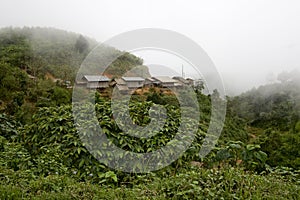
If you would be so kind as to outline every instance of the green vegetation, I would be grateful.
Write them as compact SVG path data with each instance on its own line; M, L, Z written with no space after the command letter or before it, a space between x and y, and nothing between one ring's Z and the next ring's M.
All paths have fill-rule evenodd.
M4 28L0 30L0 111L15 116L17 120L23 123L28 123L36 110L41 107L58 106L71 103L72 90L69 86L73 84L77 73L81 64L90 51L97 45L96 41L87 37L77 34L51 28L31 28L26 27L22 28ZM103 47L105 51L105 56L108 58L113 55L118 57L109 67L106 73L110 73L117 77L136 66L142 65L143 61L132 54L120 51L110 47ZM105 63L95 63L90 63L98 72L97 68L105 66ZM144 66L143 70L148 74L148 70Z
M289 73L285 72L279 75L280 83L276 83L263 86L243 94L233 99L231 103L235 105L235 114L247 120L247 123L250 131L253 137L252 142L261 145L263 151L269 155L267 162L271 167L280 166L285 166L299 169L300 165L300 151L299 147L300 141L300 133L299 129L300 119L300 80L299 82L300 73L296 71ZM285 79L281 78L284 74ZM290 77L286 76L290 73Z
M300 88L296 73L284 73L279 76L280 82L263 86L236 97L227 97L227 114L222 134L217 145L206 158L201 159L198 154L209 126L211 111L211 96L200 93L203 88L195 88L201 114L198 124L199 128L191 145L175 162L168 166L150 173L127 173L112 169L101 163L87 150L80 139L74 124L71 101L72 91L64 82L54 82L49 76L72 81L81 62L96 42L86 37L53 29L33 28L14 29L8 28L0 31L0 110L0 199L177 199L299 199L300 187L300 118ZM137 138L122 132L113 118L110 100L95 94L97 119L103 131L113 144L125 150L142 153L159 149L174 139L181 121L181 110L175 96L170 93L152 89L143 94L134 93L129 104L131 117L135 124L144 126L150 123L149 110L154 103L164 106L167 112L167 121L154 136L149 138ZM112 73L118 76L117 72L129 71L133 66L142 65L142 60L130 54L126 53L113 63L106 73ZM89 112L93 105L88 102L79 108L81 113ZM117 55L121 55L120 51L110 48ZM93 121L86 121L86 125L90 125ZM212 94L213 98L217 98L217 94ZM87 129L85 134L90 134Z

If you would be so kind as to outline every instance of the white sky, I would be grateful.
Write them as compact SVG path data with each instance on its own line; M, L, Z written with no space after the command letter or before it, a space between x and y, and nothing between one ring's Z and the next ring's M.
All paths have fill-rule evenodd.
M65 0L0 0L0 27L13 26L30 26L53 27L80 33L94 38L99 41L103 41L122 32L140 28L160 28L173 30L183 34L195 41L208 53L223 77L227 89L229 93L233 90L240 91L266 82L266 77L284 70L300 69L300 0L208 0L204 1L198 0L118 0ZM179 68L183 63L178 63Z

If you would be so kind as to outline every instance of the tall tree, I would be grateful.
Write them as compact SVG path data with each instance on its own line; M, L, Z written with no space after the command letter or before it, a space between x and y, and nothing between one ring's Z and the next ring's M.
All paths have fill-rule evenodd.
M75 45L75 49L80 53L83 53L87 51L89 47L89 44L85 37L84 37L81 35L80 35L77 40Z

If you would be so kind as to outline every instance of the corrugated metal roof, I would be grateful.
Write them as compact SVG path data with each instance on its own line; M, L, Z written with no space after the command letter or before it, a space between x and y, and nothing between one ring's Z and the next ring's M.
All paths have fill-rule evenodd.
M185 84L188 84L190 82L184 78L179 76L175 76L174 78L173 76L173 79L181 82Z
M127 82L134 81L144 81L145 79L141 77L122 77L123 80Z
M99 75L84 75L83 78L87 80L89 82L103 82L110 81L110 79L108 77Z
M157 81L155 79L151 78L146 78L146 80L152 82Z
M152 77L152 78L157 80L163 83L173 83L177 82L177 81L167 76L155 76L157 77Z

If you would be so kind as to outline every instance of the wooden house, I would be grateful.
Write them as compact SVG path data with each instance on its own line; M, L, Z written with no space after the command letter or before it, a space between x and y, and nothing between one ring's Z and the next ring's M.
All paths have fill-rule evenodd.
M144 86L149 87L153 87L158 85L156 84L160 83L156 80L152 78L146 78L144 82Z
M196 81L190 78L185 79L189 82L188 85L193 86L195 86L195 83Z
M122 77L122 79L126 84L126 86L130 89L138 88L143 86L145 79L141 77Z
M182 77L178 76L176 76L172 78L177 81L183 85L189 85L190 82L186 79Z
M118 90L121 94L127 94L129 92L129 88L128 88L126 83L123 79L119 78L121 79L114 79L115 84L114 85Z
M99 89L108 88L109 86L110 79L108 77L99 75L84 75L81 81L85 83L86 84L86 88L93 89Z
M167 76L155 76L157 77L152 77L152 79L154 79L156 84L159 86L164 87L176 87L174 86L178 85L178 81L171 78Z

